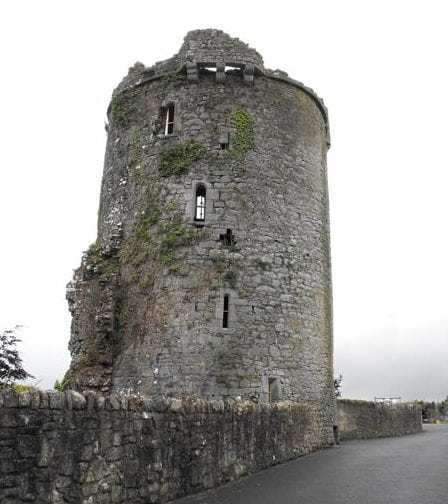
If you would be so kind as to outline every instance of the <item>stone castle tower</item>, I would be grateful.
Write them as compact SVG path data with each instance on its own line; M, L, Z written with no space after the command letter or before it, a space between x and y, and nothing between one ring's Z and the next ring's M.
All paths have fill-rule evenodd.
M326 154L330 142L326 108L313 91L282 72L264 69L262 56L242 42L216 30L199 30L188 33L178 54L149 68L137 62L114 92L108 112L109 125L99 212L97 241L89 247L66 293L73 317L70 344L72 386L79 389L96 389L106 392L213 398L238 397L264 403L282 399L320 404L329 412L333 399L331 281Z

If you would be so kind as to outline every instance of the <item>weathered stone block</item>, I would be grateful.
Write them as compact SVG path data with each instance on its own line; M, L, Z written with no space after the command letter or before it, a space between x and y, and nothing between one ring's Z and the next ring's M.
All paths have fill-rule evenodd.
M11 391L12 392L5 392L3 396L3 404L5 408L17 408L19 405L19 395Z
M84 409L86 406L86 400L84 396L80 393L76 391L72 390L66 392L66 397L67 403L71 409L77 410Z

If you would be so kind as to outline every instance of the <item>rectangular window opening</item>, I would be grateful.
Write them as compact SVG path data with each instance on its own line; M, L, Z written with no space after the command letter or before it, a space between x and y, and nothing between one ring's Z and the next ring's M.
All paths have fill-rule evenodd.
M205 219L205 198L204 196L198 195L196 201L196 211L195 220L200 221L206 220Z
M220 150L227 150L229 147L229 133L227 132L222 132L219 136L219 140L218 138Z
M208 72L212 72L216 73L217 72L217 68L216 64L210 63L202 63L204 64L199 64L199 70L204 73Z
M165 133L165 135L169 135L173 134L174 130L174 104L171 104L167 107L166 112Z
M228 73L226 72L233 73L237 73L242 71L241 67L234 66L230 66L226 65L225 68L225 72Z
M195 208L194 221L205 221L206 201L206 189L204 185L200 184L196 190L196 195Z
M278 378L269 378L268 381L268 403L271 404L279 400Z

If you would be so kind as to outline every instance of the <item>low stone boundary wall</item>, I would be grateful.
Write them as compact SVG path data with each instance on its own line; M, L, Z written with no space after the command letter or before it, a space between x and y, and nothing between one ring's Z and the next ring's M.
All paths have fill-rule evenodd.
M340 440L349 439L364 439L405 435L420 432L422 431L422 419L421 408L416 406L403 404L395 405L391 405L355 400L338 399L337 403L339 434Z
M308 453L328 444L328 427L325 414L318 407L284 402L270 406L241 402L233 402L169 399L150 399L139 397L111 396L107 397L71 392L0 393L0 503L7 504L27 502L63 504L159 503L223 483Z

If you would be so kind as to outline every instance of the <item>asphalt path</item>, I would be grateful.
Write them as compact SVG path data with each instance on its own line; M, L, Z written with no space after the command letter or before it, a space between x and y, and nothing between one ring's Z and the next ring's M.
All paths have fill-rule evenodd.
M448 504L448 423L439 425L424 425L424 433L394 438L343 442L340 446L318 452L285 464L274 467L238 481L212 490L174 501L175 504Z

